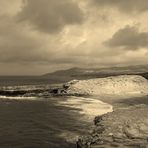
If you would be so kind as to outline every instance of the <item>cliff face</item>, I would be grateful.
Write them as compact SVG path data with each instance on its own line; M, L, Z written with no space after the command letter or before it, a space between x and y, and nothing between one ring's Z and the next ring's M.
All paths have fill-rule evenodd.
M139 93L148 93L148 81L144 77L136 75L123 75L119 76L115 76L104 78L100 78L85 80L74 80L67 83L64 86L64 88L68 89L65 91L69 94L74 94L91 95L109 94L122 94Z

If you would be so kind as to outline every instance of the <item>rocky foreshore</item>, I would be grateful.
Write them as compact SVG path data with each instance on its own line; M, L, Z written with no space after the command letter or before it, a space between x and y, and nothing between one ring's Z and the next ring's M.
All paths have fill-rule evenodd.
M133 104L132 106L126 106L118 107L122 104L116 104L116 107L111 103L116 109L111 113L109 113L96 117L94 121L95 127L90 134L86 136L80 137L77 143L77 148L112 148L116 147L127 148L148 148L148 105L137 105ZM130 99L134 99L137 95L141 97L148 95L148 81L144 78L140 76L134 75L124 75L120 76L98 79L82 80L77 80L71 81L63 85L63 90L58 94L73 95L90 95L94 96L101 95L103 96L107 94L112 96L117 95L115 99L109 98L110 99L121 101L121 96L123 97L122 99L129 99L129 97L134 97ZM107 102L103 99L101 101ZM108 100L108 102L113 102Z
M104 115L96 117L94 121L95 127L92 132L88 135L80 138L79 139L77 143L77 148L112 148L116 147L125 148L147 148L148 146L148 106L146 105L137 105L135 106L126 108L118 109L117 110L112 112L113 113L108 113Z
M134 97L130 99L134 99L137 95L141 97L148 95L148 81L144 77L135 75L120 75L122 76L117 76L98 79L82 80L74 80L69 82L65 84L60 88L52 90L51 92L53 95L80 96L93 96L102 95L100 96L110 95L114 96L117 95L116 98L111 98L109 97L107 101L102 99L101 101L112 104L115 108L113 112L98 116L94 120L95 126L91 133L85 136L79 138L77 144L77 148L113 148L117 147L122 148L148 148L148 105L136 105L135 104L119 107L122 104L116 104L116 108L113 103L116 100L121 101L121 96L123 100L125 99L129 99L129 97ZM148 100L147 103L148 104Z
M148 148L148 96L147 98L148 90L148 81L141 76L133 75L124 75L120 76L98 79L82 80L74 80L64 84L62 88L57 91L57 94L62 95L78 95L76 96L84 95L88 95L93 96L101 95L103 96L107 94L108 95L116 96L116 98L111 98L109 97L107 101L102 99L101 101L108 103L112 103L110 104L114 106L114 111L100 116L95 117L94 122L95 126L91 133L85 136L79 138L77 144L77 148L113 148L117 147L122 148ZM129 104L133 98L132 105L123 105L116 103L115 106L113 102L120 101L126 102L126 98ZM136 96L143 97L147 101L142 103L142 101L137 105L136 100L134 100Z

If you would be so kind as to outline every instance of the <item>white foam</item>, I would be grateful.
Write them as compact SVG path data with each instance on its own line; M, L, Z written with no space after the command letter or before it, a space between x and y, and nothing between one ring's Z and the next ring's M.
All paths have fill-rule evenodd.
M64 100L59 100L57 105L69 107L77 109L76 112L83 116L79 117L81 116L75 116L76 119L80 121L80 120L85 121L91 123L95 116L102 115L113 111L113 109L112 105L105 103L97 99L90 98L78 97L69 97L67 100L63 101ZM72 132L67 131L65 131L58 136L61 137L65 139L66 141L74 143L77 141L79 136L82 136L78 133Z
M38 98L34 97L29 97L17 96L18 97L14 96L16 97L10 96L0 96L0 99L6 99L19 100L36 100Z
M105 103L97 99L90 98L78 97L70 97L65 101L60 101L58 102L60 105L69 107L74 108L79 110L77 110L80 114L85 115L81 117L84 118L89 119L91 120L95 118L93 117L100 115L105 114L109 112L112 112L113 110L113 109L112 105Z
M80 137L80 134L76 132L66 131L64 131L64 132L58 135L56 136L58 136L65 139L66 141L72 143L76 143L77 142L79 137Z

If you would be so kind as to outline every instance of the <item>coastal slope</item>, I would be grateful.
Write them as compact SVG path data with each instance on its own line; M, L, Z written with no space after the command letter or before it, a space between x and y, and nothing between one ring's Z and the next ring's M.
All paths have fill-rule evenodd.
M137 147L138 148L140 147L147 148L148 142L148 105L148 80L141 76L137 75L122 75L118 76L113 76L105 78L100 78L85 80L74 80L67 83L63 86L67 94L87 95L93 97L99 96L98 99L102 96L103 98L108 97L104 100L102 99L100 100L107 103L109 102L113 107L114 111L110 113L105 114L97 116L94 120L95 127L92 130L92 132L85 136L79 138L77 144L77 148L104 148L108 147L112 148L119 147L133 148ZM137 96L142 100L145 95L146 101L142 103L136 104L138 103L133 103L128 105L129 101L133 100L133 102L138 102L134 100ZM112 101L113 97L117 102L115 107ZM122 106L121 104L122 100L124 102Z
M119 76L113 76L105 78L100 78L85 80L74 80L67 83L62 86L66 89L66 93L71 94L89 95L93 95L110 94L128 94L137 93L141 94L148 93L148 81L144 77L137 75L121 75Z

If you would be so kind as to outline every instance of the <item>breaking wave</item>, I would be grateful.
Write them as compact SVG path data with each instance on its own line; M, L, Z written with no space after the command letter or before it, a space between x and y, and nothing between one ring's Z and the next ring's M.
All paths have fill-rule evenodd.
M77 109L77 111L82 115L84 115L84 118L88 119L86 120L90 119L90 120L94 119L95 116L105 114L109 112L112 112L113 110L112 105L105 103L97 99L89 98L80 97L76 97L72 96L74 97L68 97L68 99L64 101L62 100L57 102L60 104L60 105L73 108Z
M36 97L30 97L16 96L0 96L0 99L8 99L21 100L36 100L38 98Z
M44 96L45 97L50 96L50 92L52 88L53 87L45 85L41 86L32 86L28 85L30 86L12 86L4 87L0 87L0 99L35 99L35 98Z

